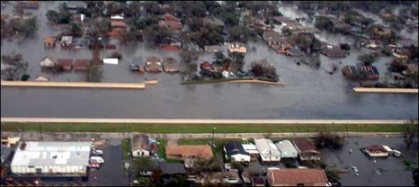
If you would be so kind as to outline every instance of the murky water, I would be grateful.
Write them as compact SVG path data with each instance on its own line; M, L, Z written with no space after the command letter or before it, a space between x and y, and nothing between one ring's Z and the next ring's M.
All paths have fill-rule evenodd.
M158 85L147 87L144 91L116 90L67 89L17 88L1 88L1 117L66 117L105 118L229 118L233 119L258 118L282 119L287 118L316 119L394 119L417 118L418 105L418 95L382 94L363 94L355 93L350 90L354 83L347 81L340 72L330 75L322 69L317 70L307 66L297 66L292 58L277 54L261 41L249 44L249 49L255 47L257 51L250 51L246 56L246 69L252 60L265 58L276 66L282 82L286 83L286 87L278 87L262 85L227 84L199 85L181 86L179 75L157 74L148 74L142 75L128 71L128 64L130 59L135 56L140 56L144 58L148 56L171 57L179 58L177 54L148 49L142 45L135 49L120 50L125 55L119 65L105 65L103 82L141 82L146 78L159 80ZM30 64L30 77L36 77L40 71L39 63L43 56L50 55L57 58L90 58L92 52L88 50L70 51L61 50L60 47L50 50L44 50L43 43L45 36L58 34L59 30L54 30L48 25L44 14L48 8L59 6L56 2L43 2L39 12L39 18L40 28L37 36L26 40L19 45L5 42L1 47L1 55L6 54L12 51L19 51ZM332 63L342 62L341 67L347 64L355 64L357 56L367 50L354 51L349 57L342 59L330 59L321 55L322 66L327 68ZM52 77L51 81L74 81L83 80L83 74L67 73L59 76ZM321 36L333 43L347 39L322 32ZM381 73L385 72L385 63L389 62L391 58L382 58L375 64ZM212 59L212 54L201 54L199 62ZM1 12L7 14L11 13L11 6ZM101 51L101 57L107 56L110 51ZM295 11L292 17L299 17ZM291 16L285 11L285 16Z

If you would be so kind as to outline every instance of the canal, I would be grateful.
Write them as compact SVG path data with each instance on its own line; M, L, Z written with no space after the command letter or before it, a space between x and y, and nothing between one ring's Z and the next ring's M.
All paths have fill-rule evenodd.
M156 79L160 81L157 85L148 87L143 91L121 90L75 89L10 88L1 88L1 117L63 117L86 118L169 118L262 119L363 119L405 119L418 117L418 95L384 94L364 94L351 92L351 88L358 83L346 80L340 72L331 75L322 69L318 69L303 65L299 66L294 63L295 58L287 57L277 54L261 41L249 43L249 51L245 56L246 70L252 60L265 59L276 66L281 81L287 84L283 87L260 85L236 84L180 85L180 75L156 74L146 74L142 75L128 71L129 60L135 56L145 57L154 55L162 58L167 57L173 57L180 59L177 53L170 53L153 50L141 45L135 49L128 49L118 48L125 55L119 65L105 65L103 82L140 82L146 79ZM43 47L43 41L46 36L59 34L59 30L55 30L48 25L45 15L47 9L58 6L57 2L41 2L41 7L37 12L39 19L39 31L35 37L26 39L20 44L9 42L3 42L1 48L2 55L15 51L22 53L23 57L29 64L29 73L33 79L40 73L39 61L46 55L50 55L56 58L91 58L91 51L84 49L77 51L66 51L59 48L46 51ZM355 64L357 56L369 51L363 49L351 51L350 57L342 59L330 59L321 55L322 68L328 68L332 62L338 64L340 68L348 64ZM51 81L81 81L85 78L81 74L67 73L51 77ZM386 70L386 63L390 62L392 58L384 57L375 63L383 78ZM338 40L337 36L321 33L325 38L334 43ZM212 59L212 54L202 54L198 62ZM11 5L2 10L2 14L12 14ZM110 51L101 51L101 57L107 56Z

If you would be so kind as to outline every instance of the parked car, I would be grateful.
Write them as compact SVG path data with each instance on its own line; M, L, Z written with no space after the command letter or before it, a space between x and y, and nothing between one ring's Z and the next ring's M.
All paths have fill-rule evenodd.
M100 163L98 162L92 162L89 164L89 168L99 169L100 167Z
M353 171L356 173L360 172L359 171L356 166L352 166Z
M104 163L104 159L102 157L96 156L91 156L90 158L90 162L93 163L95 162L103 164Z
M94 150L93 149L92 154L99 156L103 155L103 151L101 150Z

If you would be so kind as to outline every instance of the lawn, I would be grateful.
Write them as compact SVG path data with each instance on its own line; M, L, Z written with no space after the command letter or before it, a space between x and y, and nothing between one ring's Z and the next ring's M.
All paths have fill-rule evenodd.
M216 133L286 133L311 132L317 132L326 128L331 131L338 131L343 132L347 130L350 132L403 132L403 125L391 124L373 124L347 125L301 124L219 124L147 124L143 123L133 124L120 124L98 123L17 123L5 123L1 125L2 131L16 132L20 131L27 132L39 132L41 128L43 132L132 132L155 133L212 133L214 127L216 127Z
M223 152L223 145L232 141L238 141L243 143L243 140L241 139L214 139L214 143L216 146L215 148L211 146L214 156L215 156ZM212 143L212 139L203 138L201 139L180 139L178 142L179 145L208 145L211 141Z
M123 158L127 160L128 159L131 157L131 153L130 155L131 151L130 152L131 148L131 140L130 138L126 138L124 139L123 139L121 144L122 146Z

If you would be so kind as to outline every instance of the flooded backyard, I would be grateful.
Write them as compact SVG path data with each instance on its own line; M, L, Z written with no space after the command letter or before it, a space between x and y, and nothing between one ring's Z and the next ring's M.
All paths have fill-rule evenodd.
M298 66L293 62L298 58L291 58L276 53L261 41L249 43L249 51L245 58L245 71L253 60L266 59L276 66L280 79L286 86L282 87L262 85L234 84L180 85L181 76L162 73L158 74L141 74L129 71L129 62L132 57L137 56L144 58L148 56L167 57L174 57L180 60L178 54L149 49L141 44L137 49L117 49L125 55L118 65L104 65L103 82L141 82L146 79L156 79L160 81L157 85L148 87L142 91L119 90L77 89L8 88L1 87L1 117L57 117L102 118L204 118L251 119L259 118L278 119L288 119L292 118L305 119L405 119L418 117L418 95L382 94L367 94L355 93L350 90L357 83L346 80L342 75L340 71L331 75L321 68L317 69L302 65ZM29 64L28 72L33 79L40 73L40 61L45 55L50 55L56 58L92 58L91 51L86 49L75 51L69 51L63 50L59 47L45 50L43 46L44 38L50 35L56 35L61 31L52 29L48 24L45 17L46 10L59 5L55 2L42 2L40 9L34 14L38 14L39 28L37 36L25 40L20 44L8 42L3 42L1 48L2 55L15 51L22 53L23 57ZM322 66L327 69L331 63L338 63L340 68L348 64L355 64L358 55L369 51L364 50L352 50L349 57L342 59L331 59L321 55ZM83 74L65 73L58 76L52 77L50 81L84 81ZM392 58L382 57L375 65L379 70L383 79L387 64ZM344 38L322 33L321 36L333 43L343 42ZM203 53L197 62L212 61L212 55ZM1 14L12 14L11 7L7 7ZM101 57L106 57L111 51L101 50ZM286 10L284 15L289 16Z

